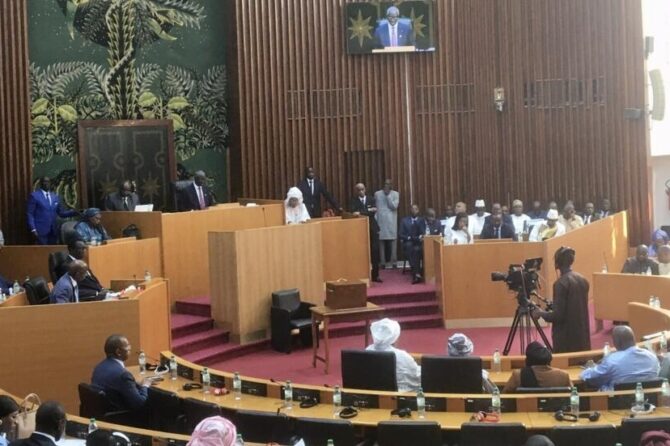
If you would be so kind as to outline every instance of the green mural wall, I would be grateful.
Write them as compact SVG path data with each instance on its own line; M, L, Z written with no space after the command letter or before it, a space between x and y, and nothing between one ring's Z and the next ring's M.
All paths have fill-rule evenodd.
M77 201L75 158L77 150L77 120L83 119L173 119L177 160L191 172L200 169L207 171L212 187L221 202L228 196L226 156L228 135L227 92L223 27L226 2L219 0L29 0L29 39L34 177L50 175L67 202L74 206Z

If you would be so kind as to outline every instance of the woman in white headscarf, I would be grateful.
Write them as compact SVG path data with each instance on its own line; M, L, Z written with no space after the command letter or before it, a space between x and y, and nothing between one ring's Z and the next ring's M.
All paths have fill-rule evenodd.
M398 349L393 346L400 336L400 326L398 322L387 318L371 323L371 332L373 340L373 344L368 346L366 350L381 351L393 351L396 357L396 375L398 390L402 392L417 391L421 386L421 368L415 361L412 356L405 351Z
M470 356L473 352L473 343L467 336L461 333L456 333L447 339L447 352L450 357L465 357ZM482 368L482 388L487 393L491 393L496 386L491 380L490 382L488 371Z
M310 216L303 202L303 195L299 188L295 187L291 187L288 192L285 201L285 218L286 224L292 224L303 223L310 219Z

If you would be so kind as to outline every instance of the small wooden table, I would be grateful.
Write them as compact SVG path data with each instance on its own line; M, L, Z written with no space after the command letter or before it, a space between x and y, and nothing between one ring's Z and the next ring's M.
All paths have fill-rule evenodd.
M325 373L328 374L329 370L329 327L330 321L349 322L365 321L365 336L364 347L368 346L370 320L379 317L384 313L385 309L374 304L368 302L365 307L352 308L335 310L325 306L316 306L310 308L312 316L313 356L313 367L316 367L317 360L321 361L325 363ZM322 320L324 324L324 337L323 341L324 347L324 357L318 355L318 326Z

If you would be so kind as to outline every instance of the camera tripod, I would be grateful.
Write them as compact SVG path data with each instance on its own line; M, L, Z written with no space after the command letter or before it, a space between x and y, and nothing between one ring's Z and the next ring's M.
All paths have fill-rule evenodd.
M508 355L517 332L519 331L520 348L521 354L525 353L526 346L530 343L531 337L531 321L541 338L547 348L551 351L552 347L537 319L532 317L530 313L535 306L523 292L519 292L517 299L519 303L516 310L515 314L503 351L504 356Z

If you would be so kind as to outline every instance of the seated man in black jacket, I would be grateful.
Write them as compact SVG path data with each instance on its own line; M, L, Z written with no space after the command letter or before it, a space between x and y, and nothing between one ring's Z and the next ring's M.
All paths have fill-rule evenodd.
M408 258L412 272L412 283L416 284L422 281L421 270L421 262L423 255L423 237L426 232L426 223L424 219L420 217L420 211L418 205L413 204L411 208L411 216L405 217L401 221L399 237L402 243L404 255Z
M99 281L90 268L84 279L78 282L79 294L79 302L104 300L109 290L103 288ZM68 251L66 259L59 264L55 265L55 272L58 280L68 270L70 263L76 260L84 260L88 247L84 241L79 238L74 234L68 242Z
M490 216L490 221L484 224L480 237L482 239L510 239L514 238L514 226L510 223L503 221L502 213L495 213Z

